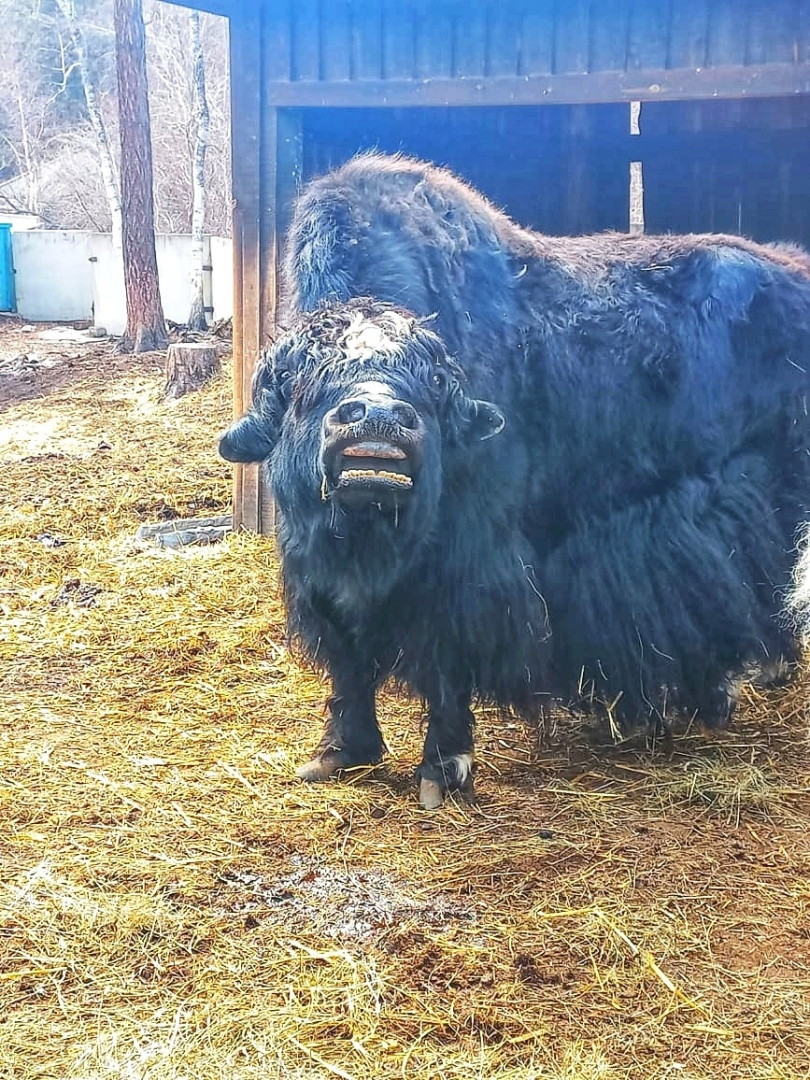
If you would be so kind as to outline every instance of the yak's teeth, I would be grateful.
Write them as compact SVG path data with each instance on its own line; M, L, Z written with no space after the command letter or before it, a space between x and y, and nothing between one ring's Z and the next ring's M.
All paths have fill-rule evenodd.
M411 487L413 483L412 479L406 475L399 473L382 470L379 471L371 469L350 469L348 470L342 470L340 474L341 478L353 479L372 478L382 478L403 485L401 486Z

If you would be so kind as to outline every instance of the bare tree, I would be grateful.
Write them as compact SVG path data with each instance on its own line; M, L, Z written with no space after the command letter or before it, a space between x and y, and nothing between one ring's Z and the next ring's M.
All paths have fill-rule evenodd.
M196 124L192 184L193 199L191 227L191 306L188 322L191 329L204 330L207 325L204 298L204 233L206 202L205 158L209 135L210 119L206 93L204 56L200 30L200 18L197 10L189 14L193 60L194 110Z
M7 149L11 154L16 164L18 175L23 182L24 197L22 208L36 214L41 212L42 165L44 156L43 140L45 124L44 114L37 117L31 115L30 103L24 90L24 82L17 70L12 77L12 90L16 113L18 139L16 141L4 133L2 137Z
M144 24L141 0L115 0L114 9L121 148L121 181L124 273L127 313L127 327L123 346L138 352L165 348L168 342L159 290L155 242L149 107L147 86Z
M118 136L112 0L0 0L0 202L5 207L38 211L52 226L109 230L121 207L118 185ZM147 64L152 142L155 227L162 232L189 233L192 227L194 168L198 129L187 10L155 0L143 0L147 40ZM201 13L199 21L209 121L204 166L206 232L227 237L230 232L230 165L227 32L225 19Z
M59 138L66 88L72 71L48 22L40 16L38 8L0 0L0 175L4 182L3 201L9 208L37 213L43 213L43 191L47 186L54 141Z
M162 232L190 232L193 208L193 170L197 133L197 123L192 64L190 56L188 11L159 0L144 0L144 11L149 13L147 24L147 53L153 140L156 228ZM200 13L200 33L204 57L205 91L210 125L206 142L205 167L206 204L205 225L208 234L230 236L231 213L230 190L230 122L227 37L226 22L220 17Z
M110 208L113 242L116 247L120 248L122 243L122 220L121 202L109 140L100 107L95 82L87 62L87 53L83 33L77 19L74 0L54 0L66 23L81 80L91 126L95 136L104 188Z

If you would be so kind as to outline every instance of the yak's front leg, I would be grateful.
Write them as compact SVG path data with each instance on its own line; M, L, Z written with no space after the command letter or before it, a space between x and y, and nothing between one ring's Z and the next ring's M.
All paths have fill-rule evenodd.
M473 735L474 717L470 707L470 693L461 693L439 699L428 696L428 725L421 764L417 772L420 804L426 809L435 809L441 805L446 792L458 791L467 802L473 798Z
M333 692L327 703L329 713L322 738L312 760L297 770L297 775L307 781L323 781L343 770L358 766L376 764L383 756L384 744L377 720L375 705L376 679L350 664L332 664L331 669Z

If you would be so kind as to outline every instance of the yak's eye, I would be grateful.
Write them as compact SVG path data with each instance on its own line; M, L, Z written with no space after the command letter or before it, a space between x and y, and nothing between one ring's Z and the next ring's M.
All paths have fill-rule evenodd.
M276 372L276 381L279 392L284 400L288 400L292 392L293 382L292 375L294 373L287 369L281 369Z
M442 391L446 390L448 383L448 376L443 370L437 369L432 376L432 383L438 390Z

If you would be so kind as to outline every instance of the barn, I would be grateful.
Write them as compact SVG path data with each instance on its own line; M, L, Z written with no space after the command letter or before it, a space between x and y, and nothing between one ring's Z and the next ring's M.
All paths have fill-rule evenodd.
M632 228L654 232L723 231L760 240L791 239L810 244L810 5L789 0L687 0L676 4L669 0L439 0L195 0L193 6L230 18L235 266L235 412L247 407L255 357L274 329L279 255L295 192L303 182L367 148L404 152L449 166L525 225L553 234ZM272 503L254 467L237 467L234 497L235 522L254 531L272 530Z

